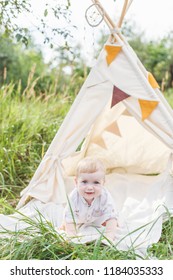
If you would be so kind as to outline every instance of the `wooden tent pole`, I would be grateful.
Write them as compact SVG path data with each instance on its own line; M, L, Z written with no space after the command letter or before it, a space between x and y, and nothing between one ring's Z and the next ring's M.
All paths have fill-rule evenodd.
M131 5L133 1L134 0L130 0L128 4L128 6L126 10L126 14L127 12L127 11Z
M133 1L134 0L125 0L124 3L121 15L118 23L117 26L115 24L108 14L105 10L103 6L101 4L99 0L92 0L90 1L94 2L92 3L97 5L96 7L98 11L102 10L104 13L104 19L110 30L116 28L116 27L120 28L122 24L124 17L126 13ZM100 6L100 10L99 8Z
M125 14L127 10L128 4L129 1L127 0L125 0L124 3L121 15L117 26L119 27L117 28L120 28L122 24Z
M92 0L93 3L99 6L96 8L98 9L99 13L100 12L99 7L101 8L101 9L104 13L104 18L107 24L110 29L114 29L116 27L114 23L103 7L100 3L100 1L96 0Z
M127 3L129 4L125 7L127 8L122 8L125 10L123 11L122 12L121 17L118 23L118 27L120 28L121 26L126 13L127 13L127 12L133 1L134 0L131 0Z
M103 6L101 5L99 0L91 0L93 3L94 4L99 6L96 6L97 10L102 14L103 11L104 15L104 19L110 30L112 33L112 30L117 28L118 27L112 20L108 14L105 10ZM131 0L128 6L127 7L128 1L129 0L125 0L124 6L123 10L125 11L124 14L125 16L125 14L130 6L133 0ZM124 39L122 35L120 34L122 33L118 33L118 35L123 42L124 40ZM111 42L112 40L112 36L114 37L111 32ZM123 22L123 18L124 16L122 16L122 20ZM100 6L100 10L99 8Z

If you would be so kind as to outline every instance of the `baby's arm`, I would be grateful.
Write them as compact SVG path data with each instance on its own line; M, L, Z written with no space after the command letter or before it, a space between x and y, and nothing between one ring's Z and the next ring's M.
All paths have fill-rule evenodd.
M109 240L113 241L115 237L115 234L117 226L117 220L113 218L114 219L110 219L106 221L106 228L105 235Z
M75 236L77 233L76 228L74 223L65 223L65 230L69 236Z

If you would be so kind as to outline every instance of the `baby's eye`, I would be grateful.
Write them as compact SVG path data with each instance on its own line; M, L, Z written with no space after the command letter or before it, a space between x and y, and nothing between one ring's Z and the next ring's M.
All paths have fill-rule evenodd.
M87 180L83 180L82 182L83 184L87 184Z
M100 182L98 181L94 181L94 184L100 184Z

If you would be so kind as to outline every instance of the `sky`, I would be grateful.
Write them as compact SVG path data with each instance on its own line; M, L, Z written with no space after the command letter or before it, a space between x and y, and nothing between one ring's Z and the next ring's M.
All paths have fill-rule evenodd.
M138 30L139 31L143 31L146 38L150 40L154 39L158 40L168 33L172 30L173 32L173 0L133 0L133 1L127 13L125 18L127 22L134 22ZM90 27L85 18L85 13L88 7L89 7L93 4L92 0L71 0L71 8L72 12L71 16L72 24L76 26L76 31L74 31L73 36L74 46L78 41L83 47L83 49L87 56L93 50L97 47L95 42L101 29L105 34L109 34L109 30L103 21L98 27ZM118 22L124 2L124 0L100 0L100 2L113 20L116 24ZM38 15L44 11L43 6L48 0L31 0L36 13ZM49 0L48 3L59 3L64 2L64 0ZM58 24L51 19L52 18L47 17L47 20L51 26L51 24L55 25ZM50 50L47 50L47 57L50 57Z
M127 13L125 18L130 21L133 20L138 25L140 29L145 31L147 38L152 38L153 37L158 38L168 32L172 29L173 30L173 0L133 0L133 1ZM74 20L79 27L81 23L85 18L85 10L92 4L92 0L71 0ZM122 8L124 0L116 0L115 2L112 0L100 0L100 2L114 21L117 22L119 18Z

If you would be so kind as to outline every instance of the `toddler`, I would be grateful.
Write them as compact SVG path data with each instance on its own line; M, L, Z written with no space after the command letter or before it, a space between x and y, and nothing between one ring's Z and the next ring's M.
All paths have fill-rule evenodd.
M94 227L98 229L104 229L104 234L109 240L114 241L115 233L117 225L117 214L114 207L114 203L110 194L104 186L105 178L105 169L103 163L99 159L87 157L80 161L78 165L75 179L75 183L76 187L71 193L69 197L67 205L65 209L64 218L64 224L66 233L70 236L75 236L80 233L82 228L90 226Z

